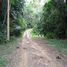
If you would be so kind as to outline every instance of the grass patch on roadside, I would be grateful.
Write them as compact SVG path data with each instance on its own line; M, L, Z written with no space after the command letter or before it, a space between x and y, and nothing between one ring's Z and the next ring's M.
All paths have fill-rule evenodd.
M0 67L6 67L6 65L8 62L8 55L10 54L15 50L16 50L17 45L18 47L19 41L22 39L20 38L16 39L18 38L12 38L11 41L5 44L4 42L4 44L0 44Z
M67 40L63 40L55 39L45 39L49 45L50 46L51 46L57 49L65 54L67 54Z
M34 40L35 38L45 40L48 44L50 46L57 49L59 51L67 55L67 40L54 39L48 39L43 36L44 37L39 36L32 32L31 31L31 36Z
M7 64L6 59L0 58L0 67L5 67L6 65Z

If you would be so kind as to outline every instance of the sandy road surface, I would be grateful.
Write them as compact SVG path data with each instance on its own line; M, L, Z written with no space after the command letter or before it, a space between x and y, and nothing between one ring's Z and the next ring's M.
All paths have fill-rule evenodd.
M41 43L40 44L40 40L39 42L32 40L29 34L29 31L31 30L27 30L24 34L22 42L20 44L19 48L15 51L9 56L9 62L7 66L8 67L67 67L67 63L66 60L63 59L67 59L67 58L65 58L59 55L59 53L53 49L49 48L45 42L45 44ZM55 57L59 56L62 57L58 59Z

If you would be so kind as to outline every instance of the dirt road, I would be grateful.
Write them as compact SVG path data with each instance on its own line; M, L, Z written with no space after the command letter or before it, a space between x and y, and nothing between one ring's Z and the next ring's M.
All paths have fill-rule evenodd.
M59 52L54 49L50 47L49 47L47 43L42 43L42 40L41 42L36 40L32 40L29 34L29 30L27 30L24 34L22 41L19 46L18 48L17 46L17 50L12 53L9 57L9 61L8 59L9 62L7 66L8 67L67 67L67 63L66 60L67 58L66 58L59 53Z

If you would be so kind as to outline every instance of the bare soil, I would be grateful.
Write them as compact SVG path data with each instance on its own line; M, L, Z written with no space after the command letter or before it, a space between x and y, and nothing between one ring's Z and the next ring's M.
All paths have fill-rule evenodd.
M19 43L18 47L16 47L16 49L13 53L8 56L8 63L6 67L67 67L67 57L60 52L59 52L55 49L49 46L48 45L46 42L40 39L31 39L29 30L25 31L22 41Z

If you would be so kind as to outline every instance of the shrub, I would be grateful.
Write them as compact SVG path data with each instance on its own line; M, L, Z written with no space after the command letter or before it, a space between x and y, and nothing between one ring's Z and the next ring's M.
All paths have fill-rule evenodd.
M51 39L56 38L56 34L52 32L47 33L46 36L45 34L46 38Z
M1 31L0 33L0 43L5 43L6 41L6 37Z

